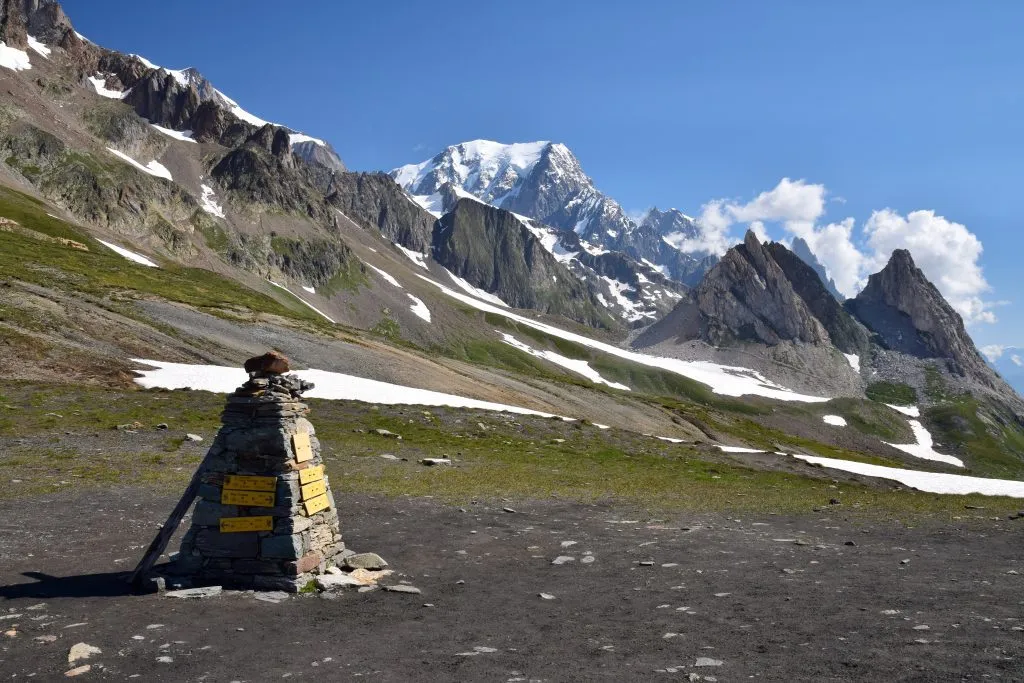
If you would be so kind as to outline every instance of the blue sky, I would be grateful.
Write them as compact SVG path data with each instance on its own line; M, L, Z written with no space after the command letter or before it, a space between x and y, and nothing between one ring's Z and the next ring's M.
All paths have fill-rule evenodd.
M450 144L479 137L508 142L547 139L567 143L599 187L633 213L651 205L674 206L696 216L714 199L725 235L736 236L754 219L775 239L808 233L830 266L852 281L876 265L883 251L906 242L928 275L977 319L997 317L997 323L975 322L969 327L978 344L1024 345L1019 268L1024 236L1016 200L1024 188L1024 55L1018 46L1024 3L882 2L645 2L387 3L307 2L293 7L262 0L148 2L65 0L64 5L79 31L101 45L142 55L169 68L195 66L247 110L331 141L351 169L386 169L427 158Z

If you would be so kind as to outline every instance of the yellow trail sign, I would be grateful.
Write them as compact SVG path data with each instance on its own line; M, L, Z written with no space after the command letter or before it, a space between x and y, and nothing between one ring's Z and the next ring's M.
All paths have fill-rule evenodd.
M271 492L275 491L277 483L277 477L255 476L227 475L224 482L224 488L234 490Z
M324 475L324 465L320 465L304 469L299 471L299 479L300 485L305 485L323 479Z
M226 489L222 490L221 503L224 504L246 506L273 507L275 502L275 494L272 492L260 492L240 491Z
M322 480L320 480L301 487L302 500L307 501L325 493L326 491L326 483Z
M226 533L261 531L273 531L273 518L270 516L252 516L254 517L222 518L220 521L220 533Z
M313 458L309 433L304 432L293 434L292 439L296 462L302 463Z
M305 509L308 517L318 512L330 508L330 503L326 494L323 494L304 502Z

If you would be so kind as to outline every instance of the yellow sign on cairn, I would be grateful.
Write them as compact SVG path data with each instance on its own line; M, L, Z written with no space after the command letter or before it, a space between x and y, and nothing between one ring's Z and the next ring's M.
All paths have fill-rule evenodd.
M300 485L305 485L323 479L324 475L324 465L319 465L304 469L299 471L299 479Z
M304 506L308 517L318 512L330 508L330 503L326 494L323 494L304 502Z
M220 533L226 533L265 531L273 531L273 518L270 516L252 516L254 517L222 518L220 521Z
M224 504L244 506L273 507L275 502L275 494L272 492L260 492L240 491L223 489L220 503Z
M312 459L313 456L309 434L305 432L301 432L293 435L292 440L296 461L300 463Z
M325 493L326 493L326 482L320 480L301 487L302 500L307 501Z
M234 490L271 492L275 491L277 483L277 477L257 476L226 475L223 488Z

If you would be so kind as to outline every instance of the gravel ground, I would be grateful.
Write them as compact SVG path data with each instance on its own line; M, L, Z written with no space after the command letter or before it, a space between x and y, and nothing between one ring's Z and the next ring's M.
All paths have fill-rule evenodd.
M338 501L347 543L356 550L380 552L398 572L392 579L416 585L422 594L376 592L292 596L266 601L251 593L225 593L202 601L127 594L119 574L132 568L175 498L139 489L119 489L0 502L0 679L63 680L65 672L90 664L82 680L237 681L373 679L382 681L771 680L1014 680L1024 680L1024 562L1019 551L1024 520L977 518L947 526L933 521L916 528L889 522L850 521L834 510L802 517L696 515L654 521L616 507L543 502L510 502L453 508L428 499L349 497ZM69 665L69 650L81 642L101 651Z

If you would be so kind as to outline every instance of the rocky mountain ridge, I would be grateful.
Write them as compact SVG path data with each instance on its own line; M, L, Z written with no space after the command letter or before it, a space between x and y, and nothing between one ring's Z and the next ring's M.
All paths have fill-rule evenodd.
M646 262L667 277L692 287L717 258L714 254L697 250L691 254L666 240L667 235L694 235L698 226L675 208L663 213L652 209L639 225L631 219L617 202L597 190L571 151L563 143L541 142L505 144L484 140L476 140L450 146L429 160L395 169L390 173L422 206L438 215L451 209L450 197L464 194L531 219L557 230L574 232L596 248L621 252L638 262Z

